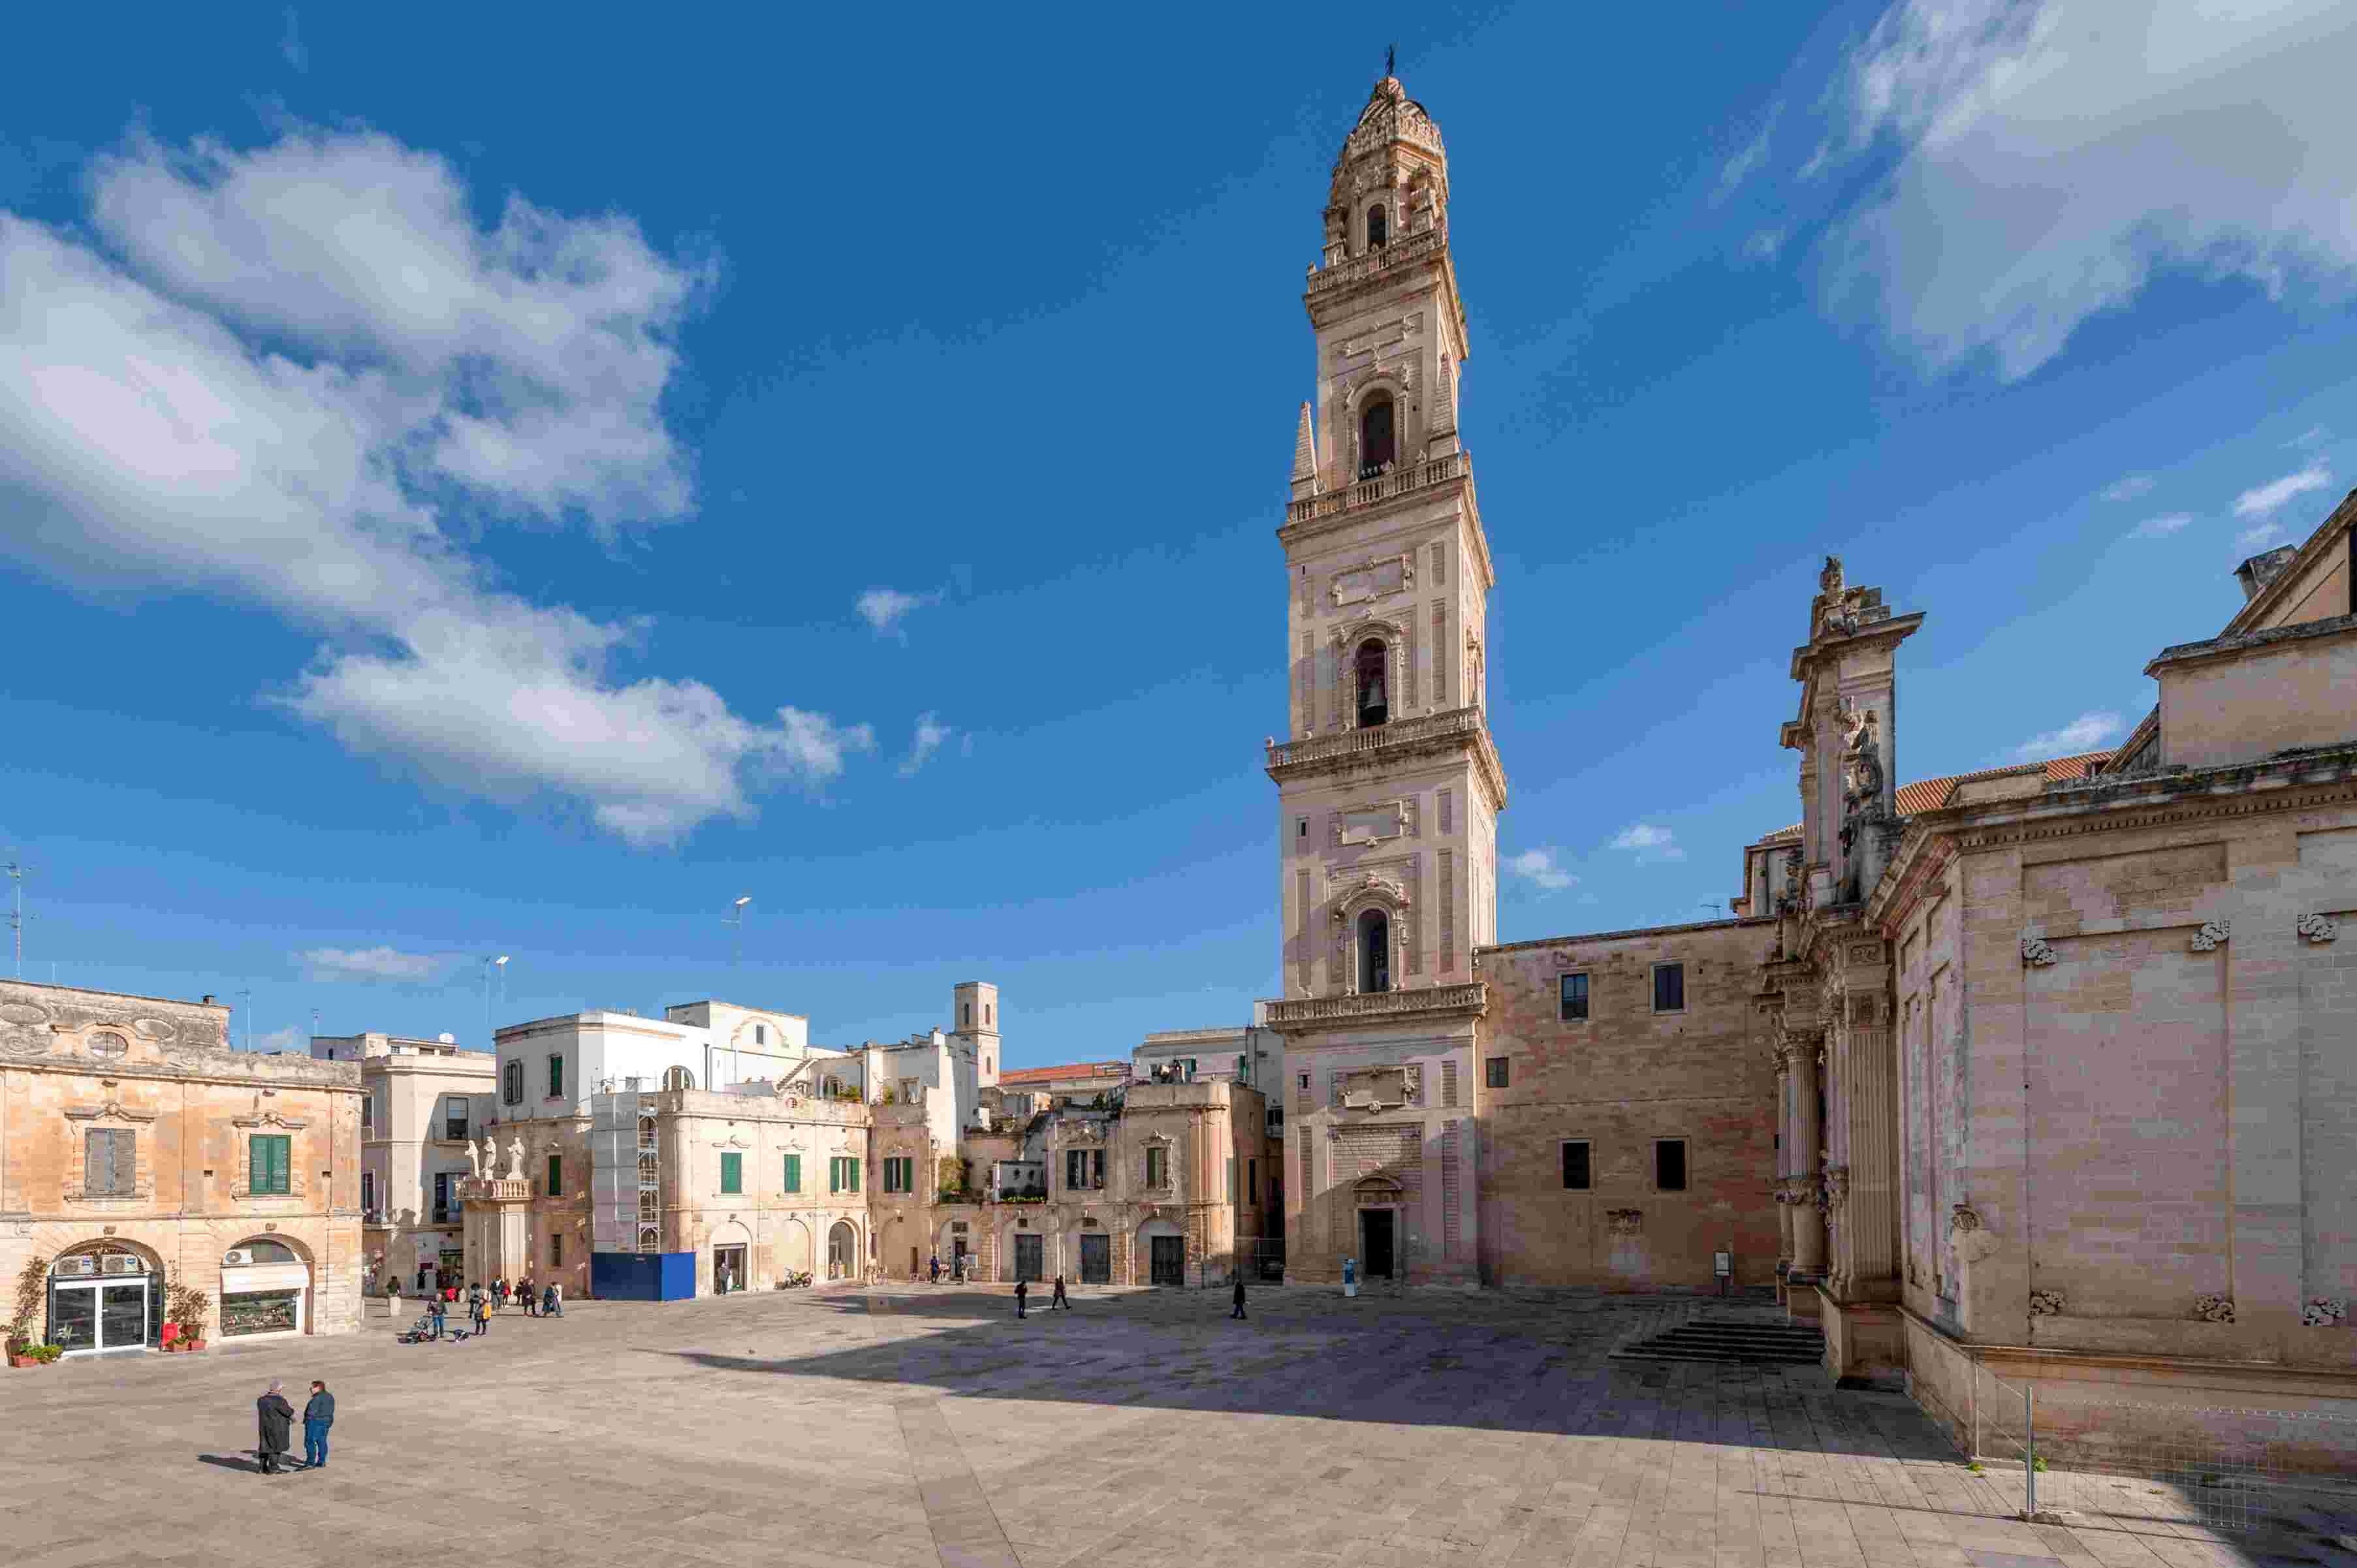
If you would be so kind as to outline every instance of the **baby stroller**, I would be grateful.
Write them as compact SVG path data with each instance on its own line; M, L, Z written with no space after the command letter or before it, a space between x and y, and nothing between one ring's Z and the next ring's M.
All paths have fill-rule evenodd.
M396 1344L413 1344L429 1342L436 1337L434 1331L435 1319L432 1312L422 1315L414 1323L410 1329L396 1335Z

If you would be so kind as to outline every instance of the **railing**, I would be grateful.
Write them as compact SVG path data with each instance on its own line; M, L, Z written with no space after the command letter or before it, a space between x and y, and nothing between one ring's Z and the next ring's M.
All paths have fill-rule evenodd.
M1268 744L1267 765L1270 768L1308 763L1461 735L1480 735L1484 727L1480 709L1468 707L1296 741Z
M1486 1007L1486 982L1477 982L1376 993L1362 993L1327 997L1277 1000L1268 1003L1267 1022L1273 1027L1408 1014L1444 1012L1479 1013Z
M1352 484L1343 489L1319 494L1288 503L1286 521L1289 524L1353 510L1470 474L1469 453L1460 451L1397 466L1387 472Z
M1305 290L1310 296L1372 278L1413 261L1424 259L1446 248L1446 225L1436 221L1433 227L1408 234L1359 256L1337 263L1309 268Z

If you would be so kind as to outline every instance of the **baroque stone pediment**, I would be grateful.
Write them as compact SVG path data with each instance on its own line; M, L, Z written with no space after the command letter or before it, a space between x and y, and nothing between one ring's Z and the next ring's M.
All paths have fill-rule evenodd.
M1421 1066L1415 1063L1356 1069L1341 1076L1340 1089L1341 1108L1349 1111L1379 1112L1420 1103L1421 1094Z
M124 1106L117 1101L110 1099L99 1107L75 1107L66 1109L63 1113L68 1119L78 1122L116 1120L139 1123L153 1122L158 1118L156 1112L134 1111Z

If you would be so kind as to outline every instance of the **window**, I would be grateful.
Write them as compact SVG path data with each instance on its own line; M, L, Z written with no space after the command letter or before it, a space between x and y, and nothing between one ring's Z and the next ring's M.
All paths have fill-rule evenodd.
M801 1156L796 1154L786 1154L783 1160L783 1192L796 1195L802 1191L801 1166Z
M1168 1184L1168 1150L1160 1147L1150 1147L1146 1152L1145 1182L1148 1188L1159 1189Z
M1299 1090L1306 1091L1311 1088L1311 1075L1308 1072L1302 1072L1297 1075L1297 1087Z
M546 1097L553 1099L561 1099L565 1091L565 1058L559 1054L552 1054L547 1058L547 1081Z
M860 1162L857 1157L837 1156L830 1160L830 1192L859 1192Z
M694 1090L694 1084L692 1073L683 1067L673 1066L666 1069L662 1075L662 1082L664 1090Z
M433 1184L433 1223L443 1224L451 1222L461 1210L462 1205L453 1199L451 1190L456 1177L454 1173L435 1173Z
M987 1073L994 1071L991 1059L985 1056L983 1064L983 1072Z
M135 1132L131 1130L92 1130L85 1132L85 1194L131 1197L135 1191Z
M1259 1201L1259 1186L1257 1173L1257 1157L1248 1157L1246 1164L1247 1186L1247 1201L1256 1205Z
M372 1172L362 1171L361 1177L361 1206L364 1216L372 1215L376 1209L374 1176Z
M1387 722L1388 709L1385 685L1387 657L1386 646L1379 639L1370 639L1360 645L1354 656L1354 675L1357 696L1358 727L1378 727Z
M1388 919L1381 910L1370 910L1360 917L1360 990L1364 993L1383 993L1390 990Z
M360 1109L360 1126L364 1134L372 1132L374 1122L374 1094L372 1090L363 1093Z
M1491 1057L1485 1059L1485 1086L1491 1089L1502 1089L1508 1087L1510 1082L1509 1058L1504 1057Z
M1566 1141L1561 1145L1563 1187L1567 1191L1592 1191L1592 1174L1590 1143L1584 1141Z
M754 1032L755 1042L757 1046L766 1046L766 1025L755 1024Z
M1237 1200L1237 1175L1236 1157L1231 1154L1227 1158L1226 1166L1226 1200L1232 1207Z
M1560 979L1560 1019L1565 1022L1584 1021L1589 1017L1589 977L1587 973L1564 974Z
M1372 248L1379 248L1386 245L1388 234L1388 211L1384 205L1379 203L1368 209L1366 224L1367 244Z
M1656 1140L1654 1147L1655 1186L1657 1190L1667 1192L1687 1190L1686 1143L1682 1139Z
M1095 1189L1103 1187L1103 1150L1067 1150L1065 1172L1065 1185L1068 1190Z
M1297 818L1297 840L1306 840L1308 830L1308 818Z
M883 1163L884 1191L888 1193L909 1193L914 1190L914 1160L912 1156L888 1157Z
M1657 1013L1683 1012L1685 1005L1683 963L1663 963L1653 967L1653 1010Z
M1394 411L1393 401L1387 396L1372 400L1361 414L1360 479L1376 478L1390 467L1395 457Z
M561 1267L563 1263L563 1238L561 1234L552 1233L549 1237L548 1258L550 1267Z
M561 1197L564 1194L562 1158L560 1155L553 1153L547 1156L546 1168L546 1181L544 1196L551 1198Z
M291 1191L291 1137L284 1134L254 1135L249 1138L250 1193L253 1195L289 1195Z
M511 1105L521 1103L523 1097L523 1068L520 1058L512 1058L502 1064L502 1102Z
M726 1152L720 1155L720 1192L725 1195L742 1194L742 1155L735 1152Z
M993 1020L993 1004L985 1003L984 1006L984 1021L985 1027L991 1026Z
M970 1004L962 1004L960 1011L961 1015L961 1027L970 1027L972 1023L972 1007Z

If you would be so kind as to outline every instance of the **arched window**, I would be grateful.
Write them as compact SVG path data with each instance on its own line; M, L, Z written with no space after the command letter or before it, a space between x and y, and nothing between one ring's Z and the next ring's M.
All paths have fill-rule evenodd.
M674 1066L665 1069L662 1078L662 1086L667 1090L690 1090L694 1088L694 1080L692 1073L686 1068Z
M1360 474L1361 479L1377 477L1395 461L1394 407L1390 397L1379 397L1370 402L1361 413Z
M1390 988L1389 931L1387 917L1381 910L1369 910L1361 916L1359 922L1361 992L1369 993L1389 992Z
M1388 236L1388 209L1383 203L1379 202L1368 209L1366 230L1368 245L1372 248L1380 248L1386 244Z
M1357 696L1358 727L1380 726L1387 722L1388 713L1386 684L1387 650L1381 640L1370 639L1358 648L1354 660L1354 676Z

